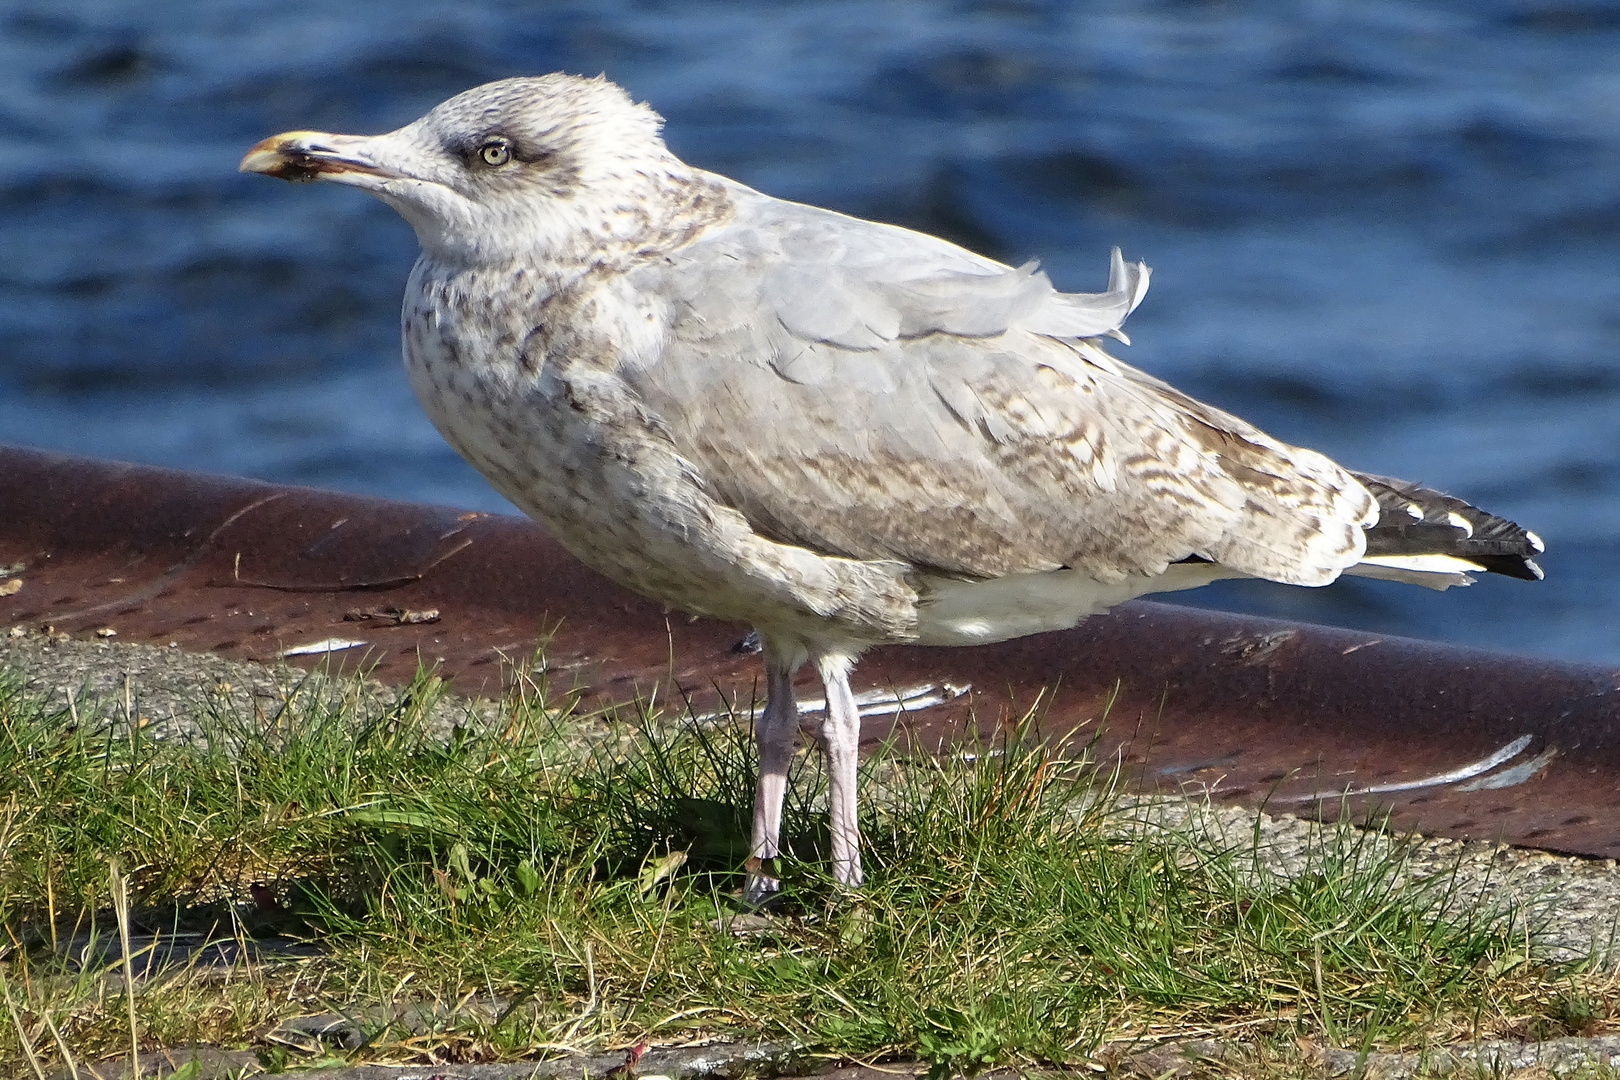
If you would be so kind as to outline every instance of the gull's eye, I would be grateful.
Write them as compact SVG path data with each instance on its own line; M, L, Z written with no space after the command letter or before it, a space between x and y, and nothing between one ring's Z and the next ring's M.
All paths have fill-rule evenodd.
M487 166L498 167L507 164L511 159L511 145L506 139L490 139L482 144L479 153L481 159Z

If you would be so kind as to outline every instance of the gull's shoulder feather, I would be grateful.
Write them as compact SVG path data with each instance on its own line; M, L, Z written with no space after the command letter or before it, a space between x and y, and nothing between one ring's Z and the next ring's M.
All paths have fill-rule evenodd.
M693 247L693 256L742 264L757 273L762 297L789 331L807 340L856 350L878 348L885 342L937 333L987 338L1015 328L1057 336L1084 337L1116 333L1147 291L1149 272L1143 263L1126 263L1116 250L1106 291L1093 294L1064 294L1032 263L1015 269L928 234L770 197L727 181L735 210L732 220Z

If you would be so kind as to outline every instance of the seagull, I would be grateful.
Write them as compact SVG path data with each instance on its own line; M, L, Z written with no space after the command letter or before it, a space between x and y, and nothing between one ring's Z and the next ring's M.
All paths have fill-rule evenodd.
M781 804L800 720L792 678L808 662L826 686L826 711L816 736L827 757L832 872L839 884L862 884L855 785L860 721L849 673L864 649L891 643L968 646L1065 628L1133 597L1247 577L1318 588L1347 573L1446 588L1482 571L1536 581L1541 540L1515 524L1421 485L1349 471L1318 452L1289 445L1116 359L1105 347L1146 294L1150 269L1113 251L1105 292L1060 293L1034 264L1012 268L933 236L772 197L679 160L661 141L662 118L609 80L558 74L493 81L455 96L398 130L370 136L291 130L253 145L239 169L289 180L343 183L382 198L414 228L422 250L406 284L402 316L404 368L427 414L449 444L577 558L623 586L693 614L753 624L762 647L768 698L754 728L759 760L745 898L760 903L779 890Z

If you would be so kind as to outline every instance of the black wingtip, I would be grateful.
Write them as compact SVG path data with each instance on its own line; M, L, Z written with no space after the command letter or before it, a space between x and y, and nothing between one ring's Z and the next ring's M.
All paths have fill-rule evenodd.
M1537 535L1508 520L1482 510L1456 498L1411 482L1380 476L1354 474L1379 502L1380 520L1367 530L1367 556L1447 554L1472 562L1487 572L1528 581L1543 580L1544 572L1534 559L1546 547Z

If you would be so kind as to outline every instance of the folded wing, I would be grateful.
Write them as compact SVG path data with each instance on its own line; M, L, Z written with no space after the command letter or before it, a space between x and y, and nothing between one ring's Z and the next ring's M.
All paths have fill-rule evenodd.
M739 188L737 220L637 274L636 288L665 298L668 334L656 347L626 358L621 369L716 498L740 510L757 531L775 540L852 558L902 560L934 573L977 579L1070 567L1105 581L1162 573L1168 564L1198 556L1243 573L1299 584L1323 584L1360 558L1378 506L1362 485L1323 455L1282 444L1236 418L1194 400L1103 352L1098 338L1115 335L1147 289L1148 269L1113 255L1108 288L1097 294L1059 294L1035 267L1010 268L922 234L773 200Z

